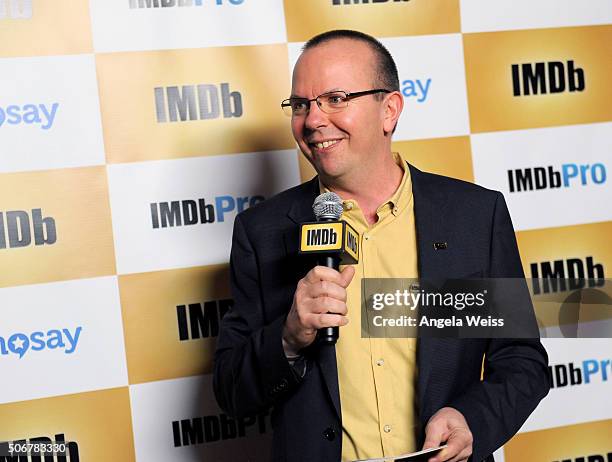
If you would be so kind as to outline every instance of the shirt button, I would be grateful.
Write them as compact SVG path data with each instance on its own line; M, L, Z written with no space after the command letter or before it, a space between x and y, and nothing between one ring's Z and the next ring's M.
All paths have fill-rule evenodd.
M348 201L345 204L345 209L348 210L352 210L354 206L353 203L354 202Z
M397 207L395 207L393 208L393 212L396 216L398 214L398 210L399 211Z
M376 362L377 365L379 366L383 366L384 364L384 359L380 358L382 359L378 359Z
M363 236L365 240L369 240L369 236L370 238L369 234L365 233L367 234L363 234L365 235Z
M386 433L390 433L392 428L391 427L390 425L385 425L383 428L384 432Z

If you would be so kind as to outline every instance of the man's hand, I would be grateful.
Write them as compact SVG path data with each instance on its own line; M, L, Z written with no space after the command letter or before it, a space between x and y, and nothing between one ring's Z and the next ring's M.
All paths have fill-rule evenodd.
M439 452L436 456L428 459L428 462L465 462L472 453L472 449L473 436L463 415L455 409L450 407L444 407L439 410L430 418L425 429L425 441L423 449L437 447L444 443L448 444L448 447Z
M343 326L348 323L346 302L347 298L346 290L355 273L355 268L349 265L339 272L331 268L316 266L311 270L298 282L291 309L286 320L283 332L283 347L287 355L294 355L312 343L316 337L317 329L335 326Z

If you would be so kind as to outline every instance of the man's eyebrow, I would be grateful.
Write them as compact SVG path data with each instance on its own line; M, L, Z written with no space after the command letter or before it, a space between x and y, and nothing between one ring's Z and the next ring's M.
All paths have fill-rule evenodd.
M337 87L330 89L323 92L321 95L337 91L346 91L341 88ZM308 99L307 97L291 94L289 98L293 98Z

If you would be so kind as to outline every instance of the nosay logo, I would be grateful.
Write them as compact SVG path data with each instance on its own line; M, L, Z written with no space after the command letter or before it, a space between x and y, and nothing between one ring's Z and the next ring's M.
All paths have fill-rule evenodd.
M585 74L583 69L576 66L573 60L569 60L565 63L557 61L551 62L544 62L516 64L511 65L513 92L514 97L521 96L536 95L540 94L570 92L581 92L585 90Z
M422 103L426 101L429 93L430 87L432 81L431 77L426 79L403 80L401 86L401 90L403 95L408 98L414 97L418 103Z
M586 164L567 163L561 165L560 171L553 166L518 169L507 170L509 190L512 193L516 192L558 188L563 187L596 185L600 185L606 182L607 176L606 166L602 163Z
M243 116L242 94L237 91L230 91L229 83L222 83L218 86L210 84L188 85L182 86L156 87L154 91L157 123L216 119L221 117L226 118L237 118Z
M32 18L33 11L32 6L32 0L0 0L0 19L28 19Z
M43 130L48 130L53 127L59 105L60 104L56 102L48 105L44 104L36 104L30 103L22 105L8 105L4 107L0 107L0 128L4 125L37 125Z
M161 228L172 227L219 222L224 222L228 213L238 213L264 200L264 196L254 196L235 197L229 196L219 196L214 199L213 203L207 204L205 198L200 198L196 200L188 200L153 203L150 204L152 226L154 229Z
M152 8L183 7L204 6L242 5L245 0L129 0L129 6L131 9Z
M82 325L72 331L66 328L58 329L53 329L46 331L37 331L27 334L19 332L4 337L0 335L0 355L5 356L11 354L19 355L20 360L30 350L37 352L47 349L63 349L65 354L72 354L76 350L82 329Z

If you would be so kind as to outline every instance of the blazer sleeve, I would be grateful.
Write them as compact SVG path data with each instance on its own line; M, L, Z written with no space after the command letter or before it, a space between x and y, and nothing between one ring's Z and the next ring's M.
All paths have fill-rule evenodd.
M235 218L230 259L230 282L234 305L222 320L214 360L214 370L213 385L216 398L221 408L231 416L246 416L266 411L286 394L300 383L301 377L288 362L282 346L282 332L286 315L266 323L262 293L261 271L256 254L240 215Z
M535 338L498 339L489 339L485 355L483 380L477 382L450 404L464 415L473 435L473 461L481 461L500 447L514 435L549 391L548 366L548 356L539 339ZM489 274L490 278L524 278L522 267L515 236L508 210L502 194L497 193L492 225ZM529 295L525 286L524 297L516 309L532 310L527 317L533 324L532 328L537 329L535 318Z

